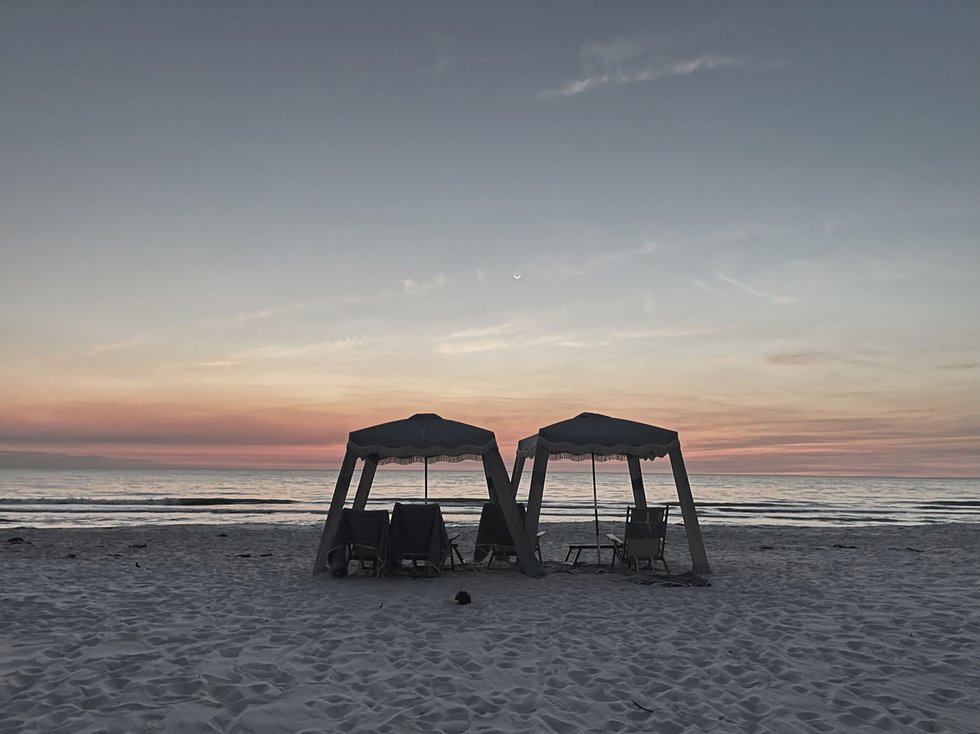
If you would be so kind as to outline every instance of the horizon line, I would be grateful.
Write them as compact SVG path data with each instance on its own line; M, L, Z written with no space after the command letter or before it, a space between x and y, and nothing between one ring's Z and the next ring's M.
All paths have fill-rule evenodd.
M146 466L90 467L79 466L73 467L0 467L0 471L57 471L112 472L135 471L190 471L255 472L281 473L288 472L318 473L339 471L339 467L330 468L233 466L173 465L147 464ZM899 474L836 474L776 471L772 472L689 472L689 476L714 477L779 477L857 479L925 479L980 481L980 476ZM440 467L429 465L429 472L478 472L477 468L456 468L452 466ZM424 472L422 467L410 468L404 464L394 467L386 467L383 471ZM588 469L571 469L562 467L554 470L565 473L589 473ZM670 471L645 472L645 473L670 475ZM616 471L603 470L596 473L604 474L621 473Z

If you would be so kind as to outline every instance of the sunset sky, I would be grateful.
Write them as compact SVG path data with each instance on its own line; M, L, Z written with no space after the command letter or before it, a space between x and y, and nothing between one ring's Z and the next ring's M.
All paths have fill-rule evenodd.
M57 2L5 0L0 6L0 452L90 455L181 465L335 468L350 430L424 411L494 429L507 458L519 437L588 409L679 430L691 472L978 476L980 464L980 6L974 2L692 3Z

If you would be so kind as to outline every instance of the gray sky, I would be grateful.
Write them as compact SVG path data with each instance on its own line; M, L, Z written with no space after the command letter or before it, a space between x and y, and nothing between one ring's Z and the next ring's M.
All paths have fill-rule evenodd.
M747 430L761 469L830 470L842 439L867 444L881 473L897 462L916 473L908 449L935 441L958 448L943 464L980 472L980 246L977 241L980 188L980 6L974 3L228 3L31 1L0 3L0 347L1 449L85 449L152 457L160 440L192 454L209 441L284 444L300 455L304 443L282 427L304 421L331 427L310 445L334 444L348 429L432 407L516 436L588 408L695 432L709 466L743 452ZM275 415L243 439L228 427L257 405ZM77 417L86 411L131 427L119 435ZM203 416L200 433L187 430L191 415Z

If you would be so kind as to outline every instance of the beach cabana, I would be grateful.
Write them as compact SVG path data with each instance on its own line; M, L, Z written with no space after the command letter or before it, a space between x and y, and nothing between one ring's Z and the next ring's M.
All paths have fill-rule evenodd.
M514 493L493 432L476 426L444 419L434 414L417 414L407 418L351 432L324 527L314 565L314 575L327 570L329 552L337 545L344 509L357 461L362 461L363 465L352 508L359 511L365 508L378 465L390 463L405 464L423 462L427 468L430 462L445 461L482 460L490 499L499 504L508 528L512 534L521 570L528 576L539 577L544 575L543 567L534 554L519 513Z
M677 432L655 426L593 413L582 413L576 417L541 428L538 433L519 442L512 477L512 485L515 497L527 458L534 460L526 513L526 537L536 537L549 458L603 461L618 459L626 460L630 475L635 507L646 510L646 497L639 460L652 460L669 456L678 498L684 522L693 570L698 573L710 573L688 477Z

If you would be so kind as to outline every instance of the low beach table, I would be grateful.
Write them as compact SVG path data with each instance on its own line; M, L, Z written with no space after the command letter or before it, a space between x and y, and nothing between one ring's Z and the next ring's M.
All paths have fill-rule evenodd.
M564 562L568 563L574 551L575 553L574 559L570 562L572 567L576 567L578 563L583 550L595 550L598 546L594 543L582 543L578 544L569 544L567 554ZM615 546L611 544L598 544L600 551L605 550L614 551ZM611 566L615 566L615 554L613 551Z

